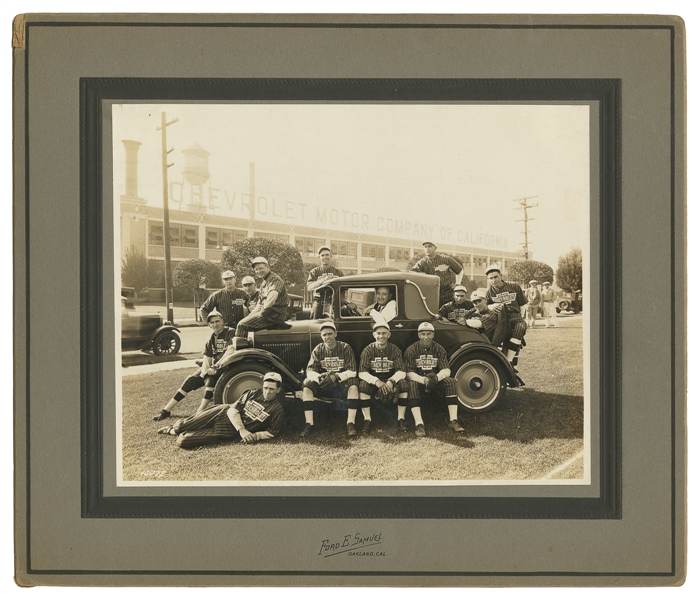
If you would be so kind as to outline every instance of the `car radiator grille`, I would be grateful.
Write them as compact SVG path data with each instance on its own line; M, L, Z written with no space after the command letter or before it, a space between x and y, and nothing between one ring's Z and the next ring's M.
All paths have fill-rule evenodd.
M305 368L307 365L302 363L301 343L275 343L270 344L263 344L258 347L272 353L280 359L295 372L297 372Z

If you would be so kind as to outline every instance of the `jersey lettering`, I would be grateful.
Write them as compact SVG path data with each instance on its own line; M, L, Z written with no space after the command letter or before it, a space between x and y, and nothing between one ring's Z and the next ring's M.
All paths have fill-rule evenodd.
M376 373L385 373L389 372L393 370L394 361L387 357L376 357L371 360L370 366L372 370Z
M450 267L446 264L441 264L434 267L435 271L440 271L445 272L443 271L448 271Z
M420 356L416 358L415 363L418 368L424 371L430 371L437 367L438 363L438 358L434 356L425 354Z
M491 298L496 302L506 304L516 301L516 293L510 292L502 292Z
M271 416L265 411L264 406L253 400L248 400L245 404L243 409L246 416L251 420L256 421L263 422Z
M322 368L328 372L339 372L344 370L344 359L337 357L329 357L321 359L321 364Z
M240 306L245 304L245 300L241 298L235 298L237 299L233 300L233 305L238 305Z

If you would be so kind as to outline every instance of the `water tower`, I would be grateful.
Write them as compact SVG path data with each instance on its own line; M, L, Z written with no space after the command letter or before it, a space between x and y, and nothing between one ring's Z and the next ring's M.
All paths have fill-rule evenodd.
M206 207L204 204L204 196L203 187L210 179L209 160L210 153L196 143L182 150L183 160L183 166L182 170L183 178L183 189L182 198L187 197L190 201L187 208L193 212L206 212Z

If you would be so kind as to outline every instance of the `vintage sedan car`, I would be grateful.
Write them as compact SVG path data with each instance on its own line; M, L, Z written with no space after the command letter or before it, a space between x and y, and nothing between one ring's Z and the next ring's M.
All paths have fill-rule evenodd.
M180 330L173 326L170 322L164 321L160 314L141 312L129 309L129 300L122 295L121 301L122 305L121 326L121 343L122 351L136 350L151 351L157 356L174 354L178 353L181 346Z
M429 322L435 327L435 340L447 350L452 375L458 382L458 398L465 411L485 412L494 408L504 395L507 387L517 387L521 383L512 367L500 350L493 346L483 332L448 321L438 315L439 278L431 275L401 272L388 272L335 278L320 288L321 319L290 320L273 329L251 332L247 339L234 338L235 358L222 373L214 392L215 402L233 403L245 389L261 387L261 374L273 370L282 374L286 393L300 391L312 349L321 342L320 329L322 322L331 319L335 322L339 339L351 345L358 365L362 350L373 341L371 317L363 315L373 303L376 287L388 287L397 305L397 316L390 322L391 334L390 341L403 350L418 339L417 328L421 322Z

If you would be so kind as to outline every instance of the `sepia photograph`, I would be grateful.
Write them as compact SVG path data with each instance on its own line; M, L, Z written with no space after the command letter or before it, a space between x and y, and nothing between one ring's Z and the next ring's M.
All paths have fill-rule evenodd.
M589 310L584 300L590 241L590 108L580 103L253 103L113 104L111 108L115 259L117 367L117 485L230 485L279 481L289 485L414 484L586 484L590 483Z

